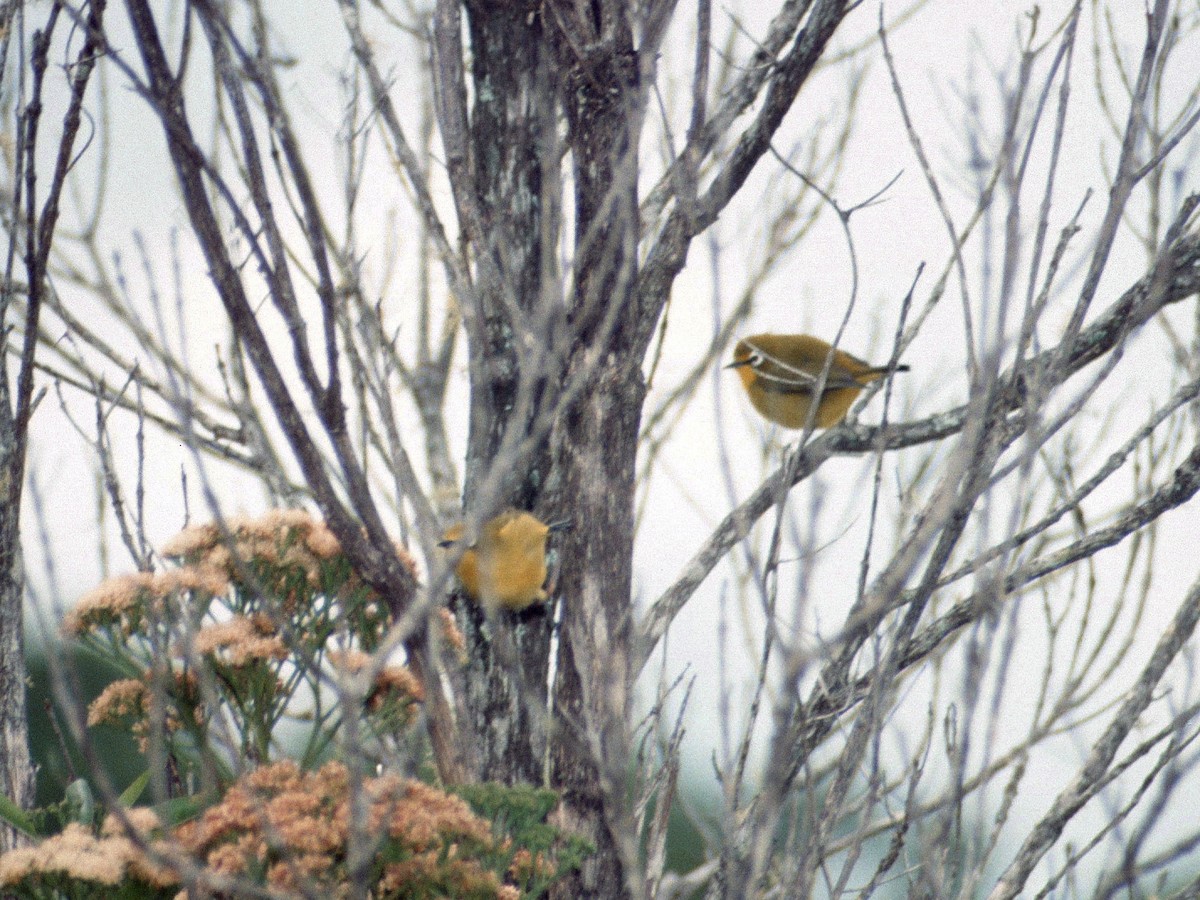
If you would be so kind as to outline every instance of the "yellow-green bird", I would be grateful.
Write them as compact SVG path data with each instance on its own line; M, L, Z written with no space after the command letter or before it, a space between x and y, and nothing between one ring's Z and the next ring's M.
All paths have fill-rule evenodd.
M873 366L811 335L766 334L751 335L739 341L734 350L734 361L726 367L736 370L754 408L765 418L786 428L798 429L806 427L819 378L832 351L832 358L812 423L814 428L830 428L842 420L857 396L864 387L888 373L888 366ZM897 365L894 371L908 371L908 365Z
M550 533L567 527L567 522L543 523L530 513L508 508L484 524L477 540L463 551L456 568L456 574L465 593L472 599L488 607L500 607L516 611L547 599L544 585L547 575L546 546ZM445 532L442 546L452 546L463 539L464 526L457 523Z

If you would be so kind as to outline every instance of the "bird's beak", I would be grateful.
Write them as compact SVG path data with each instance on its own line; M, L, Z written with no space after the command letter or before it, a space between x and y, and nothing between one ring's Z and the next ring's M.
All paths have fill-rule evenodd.
M572 521L568 519L564 519L547 524L547 530L552 533L558 531L569 530L572 526Z
M724 366L721 368L728 369L737 368L750 365L752 361L749 358L735 361Z

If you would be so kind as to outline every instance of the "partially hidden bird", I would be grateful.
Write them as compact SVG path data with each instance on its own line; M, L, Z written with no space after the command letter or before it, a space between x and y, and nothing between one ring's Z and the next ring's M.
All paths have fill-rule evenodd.
M464 592L472 599L487 607L497 607L517 611L548 598L544 586L547 575L546 545L549 535L568 526L566 521L545 524L529 512L507 509L482 525L477 540L463 549L456 568L456 574ZM464 541L464 524L452 525L445 533L441 545L449 548Z
M734 361L725 367L735 369L754 408L765 418L786 428L798 429L807 427L811 406L816 398L817 406L811 425L815 428L829 428L842 421L861 389L893 370L887 366L873 366L813 336L765 333L749 336L739 341L734 350ZM822 372L833 353L819 398L814 397ZM897 365L893 371L908 371L908 365Z

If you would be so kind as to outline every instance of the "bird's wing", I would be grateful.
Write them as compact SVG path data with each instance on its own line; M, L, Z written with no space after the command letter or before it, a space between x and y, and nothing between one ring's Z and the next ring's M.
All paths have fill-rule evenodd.
M762 389L770 393L789 393L810 394L814 392L818 382L818 377L801 369L776 363L773 371L767 371L765 367L757 371L758 382ZM825 381L824 392L848 387L863 387L856 379L848 374L830 371Z

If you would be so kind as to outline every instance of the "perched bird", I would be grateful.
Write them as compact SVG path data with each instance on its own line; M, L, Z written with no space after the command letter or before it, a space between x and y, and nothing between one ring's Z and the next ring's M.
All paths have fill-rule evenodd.
M863 387L885 375L889 367L875 367L814 337L806 335L758 334L740 340L734 349L734 362L725 367L736 370L753 406L765 418L787 428L799 429L806 427L817 384L831 352L832 358L812 423L814 428L828 428L841 421ZM907 371L909 367L901 364L895 371Z
M484 524L476 542L464 550L457 565L456 573L465 593L473 599L489 607L497 606L516 611L546 600L547 596L543 586L547 576L546 546L549 533L566 528L567 522L544 523L528 512L508 508ZM456 524L446 531L441 546L451 546L463 540L464 525Z

